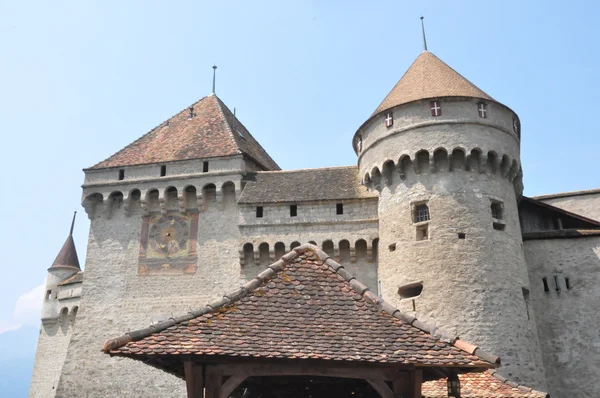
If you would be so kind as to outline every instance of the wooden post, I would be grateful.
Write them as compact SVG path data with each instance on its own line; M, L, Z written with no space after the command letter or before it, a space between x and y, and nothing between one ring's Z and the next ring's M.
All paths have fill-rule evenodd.
M215 374L206 374L206 383L205 398L220 398L220 394L222 383L222 376Z
M422 396L422 370L420 369L416 369L412 374L412 393L411 398L421 398Z
M186 379L187 397L190 398L204 398L204 380L203 367L195 363L190 360L184 362L185 381Z

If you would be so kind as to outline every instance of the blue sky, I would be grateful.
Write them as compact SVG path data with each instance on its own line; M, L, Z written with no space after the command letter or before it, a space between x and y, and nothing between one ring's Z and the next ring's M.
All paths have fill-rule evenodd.
M2 262L3 287L0 291L0 332L37 321L45 274L68 233L72 210L79 209L75 239L83 263L89 223L80 205L82 169L102 160L212 90L212 64L218 64L217 91L283 169L355 164L356 159L351 147L352 134L375 108L422 50L419 15L425 14L429 49L497 100L514 109L522 117L522 154L526 195L600 187L597 158L600 140L594 117L596 95L600 90L596 25L600 9L598 2L520 1L292 1L55 1L0 1L0 109L3 150L1 155L3 226L0 233L6 245Z

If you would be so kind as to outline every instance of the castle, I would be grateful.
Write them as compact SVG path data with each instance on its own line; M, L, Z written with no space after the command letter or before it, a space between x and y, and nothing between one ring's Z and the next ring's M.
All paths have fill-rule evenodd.
M518 115L474 85L430 52L424 51L415 61L371 116L358 129L351 141L358 158L358 166L282 171L239 120L214 93L199 100L104 161L85 170L82 203L91 222L84 273L81 269L71 235L48 271L41 328L29 397L185 396L185 384L170 375L132 360L106 356L100 350L105 340L191 310L245 283L288 251L305 243L314 243L372 290L405 313L444 329L503 358L497 373L501 381L549 392L552 397L599 397L600 389L600 319L595 315L600 304L600 195L600 189L532 198L523 196L520 150L521 127Z

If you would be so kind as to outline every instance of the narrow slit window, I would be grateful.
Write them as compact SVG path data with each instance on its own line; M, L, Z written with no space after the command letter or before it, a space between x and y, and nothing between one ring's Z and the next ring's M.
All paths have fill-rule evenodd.
M203 172L208 172L209 170L209 163L208 161L204 161L203 164Z
M560 288L558 276L555 275L553 278L554 278L555 288L556 291L559 292L560 292L561 289Z
M415 206L414 211L414 219L416 223L430 220L430 216L429 209L427 204L420 204Z
M527 318L529 321L530 319L529 305L530 301L530 293L529 289L522 287L522 291L524 300L525 301Z
M297 215L297 205L290 205L290 217L296 217Z
M160 176L162 177L166 176L167 169L166 165L162 165L160 169Z
M123 180L125 176L125 171L124 169L120 169L118 175L118 180Z
M263 207L261 206L257 206L256 209L256 217L258 218L262 218L263 216Z
M336 213L337 215L341 215L344 214L344 210L343 203L337 203L336 206Z
M544 292L548 293L549 291L549 287L548 282L546 277L543 277L542 279L544 290Z
M46 295L46 299L51 299L51 295L52 291L51 290L47 290Z
M565 278L565 285L567 290L571 290L570 278L566 277Z

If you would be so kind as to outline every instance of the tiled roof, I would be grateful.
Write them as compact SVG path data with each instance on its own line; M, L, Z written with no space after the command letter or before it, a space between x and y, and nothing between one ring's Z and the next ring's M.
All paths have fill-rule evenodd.
M58 284L59 286L78 283L84 282L83 281L84 274L83 271L79 271L70 277L64 280Z
M97 169L194 159L207 158L245 154L256 161L267 170L279 170L278 166L242 124L216 95L212 94L198 101L169 119L107 159L89 169ZM192 111L194 116L189 118Z
M542 200L560 198L564 198L568 197L588 195L595 194L600 194L600 187L599 189L595 189L583 190L567 192L557 193L534 196L531 198L538 200Z
M109 340L103 345L103 350L113 355L126 356L145 361L162 368L166 358L192 354L210 357L229 356L233 357L285 359L311 359L443 367L491 368L500 363L499 358L402 313L381 299L318 248L309 244L298 247L284 256L238 290L219 299L202 309L168 321ZM180 375L175 369L167 370Z
M80 270L80 265L79 263L74 241L72 235L70 234L63 245L61 249L50 268L50 269L63 268L72 268Z
M270 172L262 172L252 173L246 176L245 180L247 181L238 203L260 203L293 202L371 198L377 198L376 194L367 190L360 182L357 166L346 166L342 167L336 167Z
M546 393L537 391L527 387L508 381L493 370L480 373L467 373L458 375L461 385L461 396L464 398L546 398L550 396ZM422 388L422 398L448 398L447 383L446 378L436 380L424 382Z
M493 100L492 98L433 54L426 51L421 53L391 91L377 108L373 114L374 115L396 106L423 99L445 97L472 97Z
M560 214L563 218L563 225L569 220L576 222L576 228L585 229L600 228L600 222L586 217L549 204L537 199L523 196L519 202L519 208L527 206L531 208L536 208L545 211ZM566 226L565 228L575 228Z

